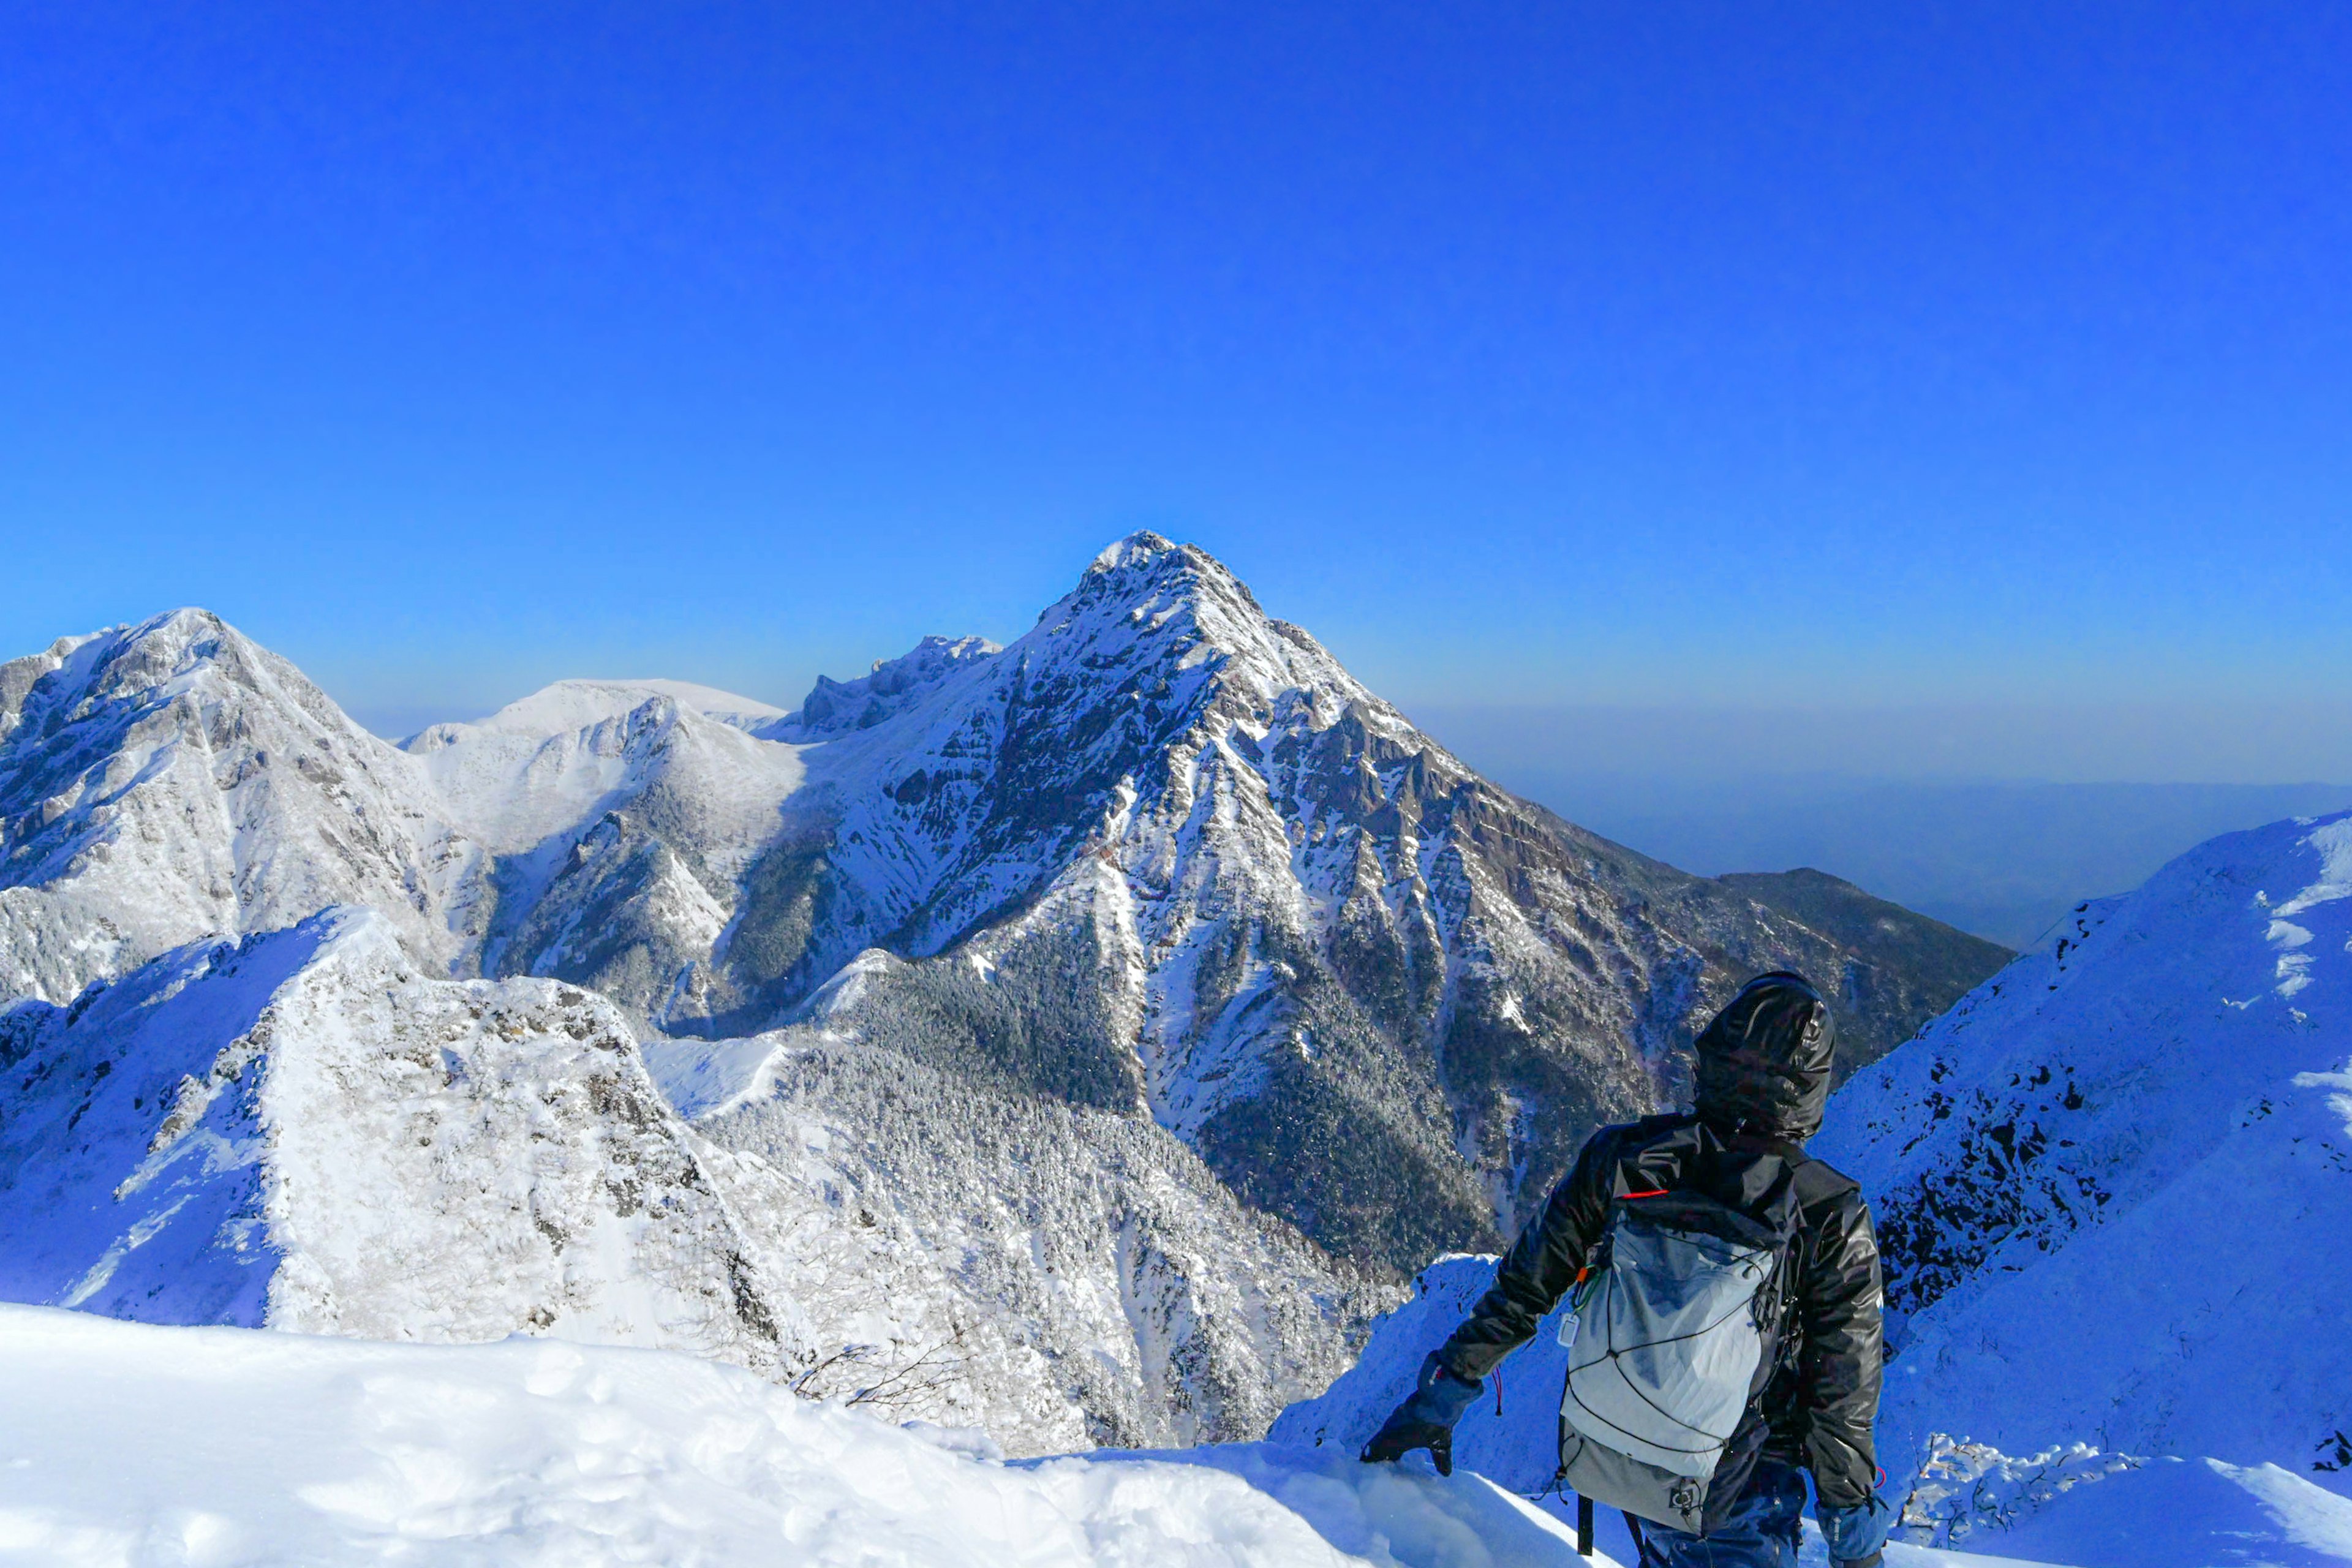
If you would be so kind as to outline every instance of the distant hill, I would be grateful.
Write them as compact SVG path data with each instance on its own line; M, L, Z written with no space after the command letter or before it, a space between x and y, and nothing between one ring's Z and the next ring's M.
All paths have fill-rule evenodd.
M1884 971L1902 973L1929 1005L1929 1016L1941 1014L1976 986L1990 978L2016 955L2010 949L1871 894L1843 879L1808 867L1783 872L1729 873L1716 879L1748 897L1776 909L1872 961ZM1861 1062L1857 1053L1841 1048L1837 1073L1841 1082Z

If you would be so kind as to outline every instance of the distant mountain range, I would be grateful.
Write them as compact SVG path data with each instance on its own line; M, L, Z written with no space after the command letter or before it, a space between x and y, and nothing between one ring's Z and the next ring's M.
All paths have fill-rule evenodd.
M2006 952L1815 873L1712 880L1678 872L1498 790L1436 746L1202 552L1140 533L1112 546L1011 646L938 637L852 681L823 680L793 713L681 683L564 681L477 723L436 725L396 747L362 731L291 666L200 610L65 640L0 668L0 1194L11 1211L5 1289L137 1317L253 1321L430 1338L530 1331L684 1345L938 1415L985 1421L1025 1448L1255 1434L1287 1398L1328 1382L1394 1281L1443 1250L1493 1245L1544 1192L1588 1131L1680 1093L1693 1027L1749 973L1796 967L1834 995L1849 1072L1879 1058L2000 964Z

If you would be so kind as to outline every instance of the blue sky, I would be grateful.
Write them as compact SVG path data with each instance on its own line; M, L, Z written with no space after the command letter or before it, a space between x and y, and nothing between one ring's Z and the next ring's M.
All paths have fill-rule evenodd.
M672 673L784 700L934 631L1016 634L1108 539L1143 525L1202 542L1409 707L1675 713L1910 713L1858 767L1899 771L1919 711L1976 713L1994 770L2196 778L2239 711L2284 737L2352 703L2352 10L2326 5L1681 5L1569 6L10 6L0 32L0 650L192 602L220 609L381 724L479 710L562 674ZM2352 747L2325 753L2245 737L2228 775L2305 777ZM2025 710L2084 715L2063 768L2003 742ZM2108 714L2134 745L2100 751Z

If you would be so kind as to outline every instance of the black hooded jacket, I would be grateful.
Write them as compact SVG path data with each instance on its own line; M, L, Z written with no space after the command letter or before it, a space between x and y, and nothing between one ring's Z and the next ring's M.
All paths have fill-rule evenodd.
M1809 1467L1822 1502L1837 1509L1866 1506L1875 1473L1872 1430L1880 1394L1882 1343L1880 1267L1868 1209L1855 1183L1803 1154L1801 1143L1818 1129L1828 1092L1833 1040L1828 1010L1810 985L1795 975L1773 974L1750 982L1698 1038L1697 1110L1601 1130L1505 1256L1494 1284L1438 1354L1454 1375L1475 1383L1525 1341L1570 1289L1606 1227L1612 1201L1631 1192L1694 1187L1734 1207L1754 1212L1792 1184L1801 1221L1791 1255L1796 1315L1779 1368L1727 1446L1713 1492L1728 1502L1759 1457Z

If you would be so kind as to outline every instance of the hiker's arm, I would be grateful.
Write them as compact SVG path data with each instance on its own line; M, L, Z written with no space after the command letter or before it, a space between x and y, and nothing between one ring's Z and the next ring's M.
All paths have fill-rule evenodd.
M1588 1141L1575 1165L1553 1191L1541 1211L1524 1227L1498 1268L1495 1281L1437 1355L1448 1370L1474 1383L1484 1378L1506 1355L1533 1336L1539 1323L1569 1290L1605 1222L1615 1140L1605 1131Z
M1882 1370L1882 1300L1880 1264L1868 1209L1857 1193L1848 1193L1833 1206L1821 1226L1801 1289L1801 1350L1798 1402L1819 1502L1826 1509L1869 1509L1874 1497L1875 1470L1873 1427L1879 1403Z

